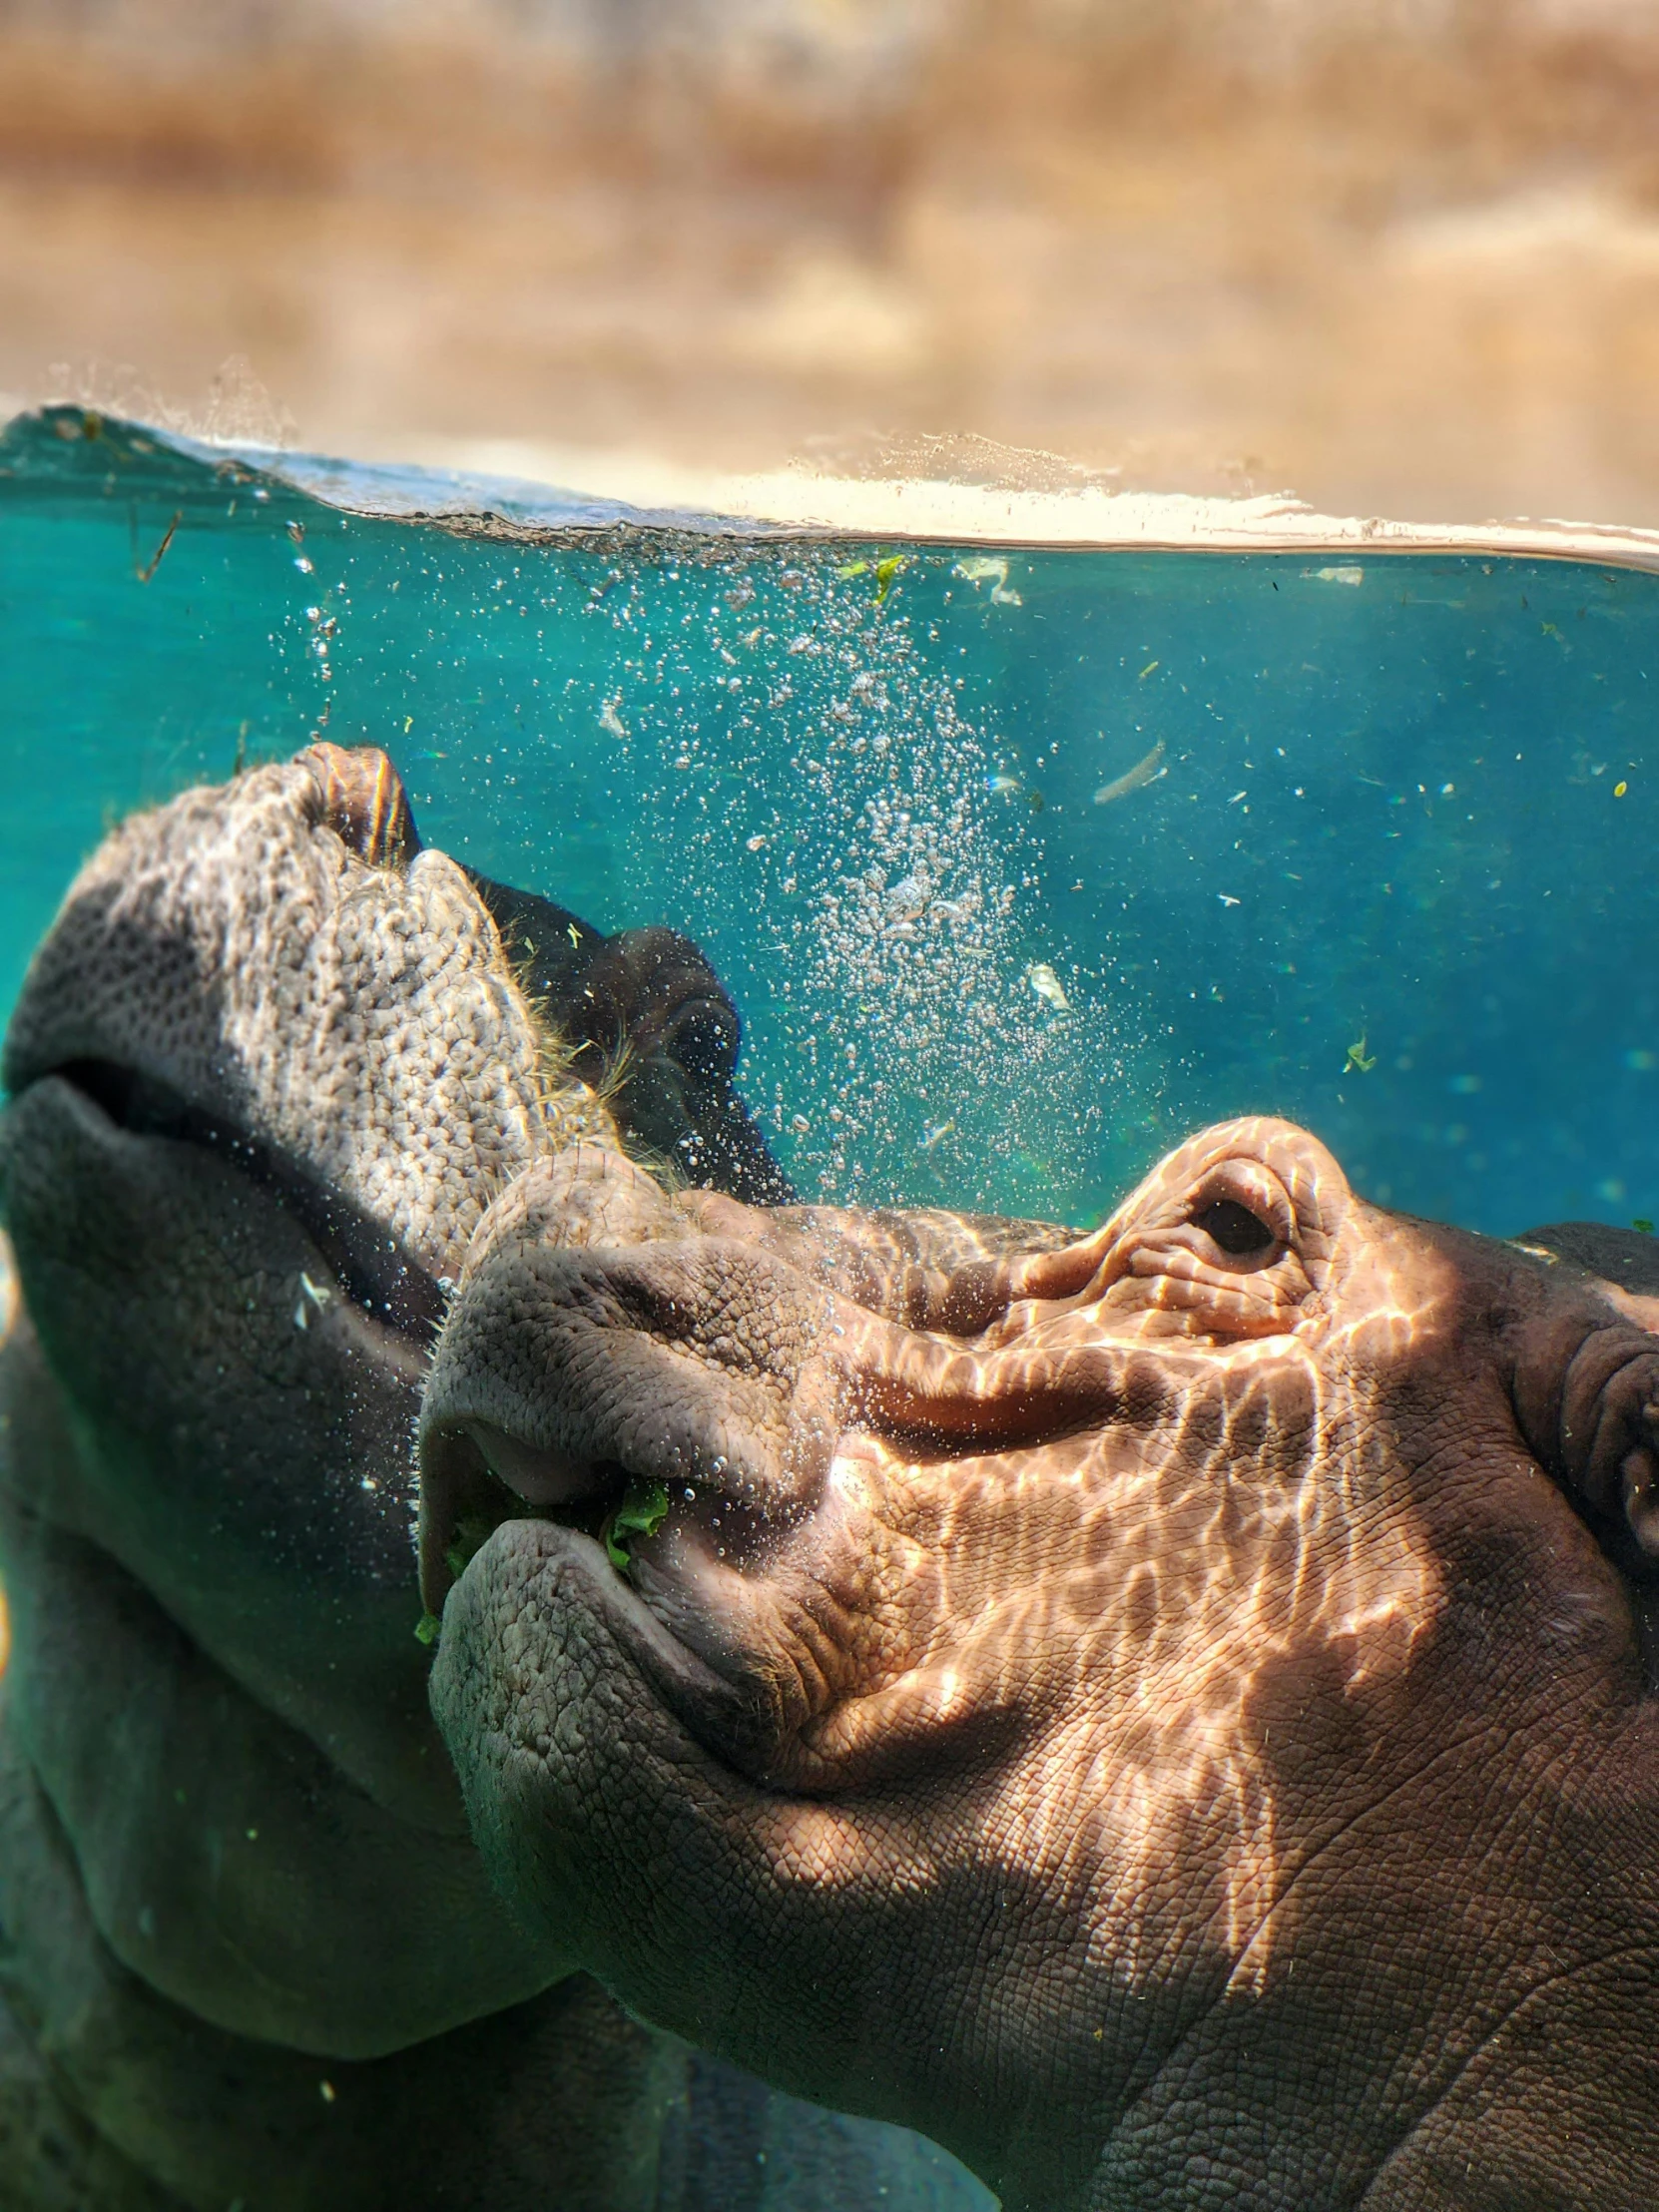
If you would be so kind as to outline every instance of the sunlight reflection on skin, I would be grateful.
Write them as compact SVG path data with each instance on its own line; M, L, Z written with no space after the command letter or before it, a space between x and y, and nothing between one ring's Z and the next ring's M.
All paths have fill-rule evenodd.
M804 1784L845 1776L968 1718L1057 1716L1031 1786L997 1807L1001 1828L978 1848L1094 1921L1093 1942L1137 1992L1162 1971L1158 1914L1094 1912L1067 1877L1109 1867L1119 1900L1151 1899L1202 1830L1211 1881L1209 1924L1231 1962L1234 1988L1261 1989L1273 1950L1273 1913L1296 1869L1279 1840L1266 1689L1276 1669L1348 1705L1389 1695L1443 1599L1431 1537L1411 1510L1386 1407L1403 1362L1454 1321L1456 1280L1449 1266L1352 1195L1336 1161L1305 1133L1267 1120L1227 1124L1185 1144L1088 1240L1012 1262L1019 1297L975 1340L890 1327L880 1315L918 1297L864 1255L863 1308L836 1296L830 1342L871 1423L841 1431L804 1577L779 1560L761 1581L714 1569L733 1645L764 1653L768 1687L796 1731L779 1764ZM863 1854L831 1808L787 1811L786 1879L858 1882ZM1274 1228L1273 1246L1220 1266L1194 1216L1229 1198ZM977 1426L968 1451L927 1458L892 1441L892 1425L929 1413L944 1427ZM832 1511L843 1536L826 1552L823 1525ZM832 1624L856 1622L850 1646Z

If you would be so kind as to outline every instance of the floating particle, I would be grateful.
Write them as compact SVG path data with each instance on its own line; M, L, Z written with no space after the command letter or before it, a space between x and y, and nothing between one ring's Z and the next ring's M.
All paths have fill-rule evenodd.
M1352 1071L1370 1073L1377 1064L1377 1055L1367 1053L1367 1035L1363 1032L1357 1041L1351 1044L1347 1049L1344 1073Z
M1164 767L1165 745L1161 738L1151 751L1122 775L1096 791L1093 803L1097 806L1109 805L1158 780L1168 772Z
M1143 682L1160 667L1161 663L1157 658L1147 664L1139 673L1137 681Z
M1007 773L988 774L984 779L984 787L989 794L1000 796L1009 796L1019 792L1022 787L1020 779Z
M1240 898L1227 894L1217 894L1220 902L1227 907L1234 907L1241 903Z
M876 562L874 569L876 581L876 602L880 605L884 601L896 577L908 563L908 556L894 554L887 556Z
M929 1153L956 1129L956 1124L953 1117L936 1124L928 1125L922 1138L916 1149L923 1154Z
M1034 993L1057 1012L1070 1011L1070 1002L1053 967L1047 963L1037 961L1028 968L1026 978Z
M1613 796L1617 799L1621 799L1627 794L1628 784L1622 780L1613 787Z
M1351 587L1358 587L1363 584L1365 571L1363 567L1355 565L1326 566L1312 572L1315 580Z
M756 833L745 840L746 849L752 853L758 852L764 849L770 840L765 834Z
M1005 556L978 555L966 557L954 565L953 573L975 584L988 581L993 586L989 596L989 604L1018 607L1023 604L1020 593L1008 585L1009 564Z
M628 735L626 727L622 721L618 709L617 700L608 697L602 704L597 717L600 726L615 738L624 739Z
M142 567L134 566L137 580L147 585L154 577L169 549L182 519L182 508L174 513L150 561Z

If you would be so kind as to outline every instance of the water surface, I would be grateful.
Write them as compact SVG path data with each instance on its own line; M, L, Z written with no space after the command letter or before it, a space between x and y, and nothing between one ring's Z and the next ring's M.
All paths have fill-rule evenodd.
M1659 659L1659 578L1634 569L1490 556L1028 551L690 533L495 496L496 519L424 521L352 508L420 504L421 482L288 462L280 471L63 409L15 422L0 439L0 692L7 804L0 822L0 1012L77 862L120 813L324 736L385 747L409 784L423 837L486 871L551 895L607 928L668 921L706 944L745 1015L744 1088L805 1196L955 1203L1088 1221L1191 1127L1239 1111L1286 1113L1331 1143L1361 1191L1393 1205L1501 1233L1560 1216L1659 1218L1659 906L1651 670Z

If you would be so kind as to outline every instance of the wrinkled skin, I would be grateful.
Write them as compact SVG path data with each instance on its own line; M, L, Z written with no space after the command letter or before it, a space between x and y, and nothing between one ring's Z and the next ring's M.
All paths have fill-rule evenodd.
M0 1553L13 1633L0 1713L0 2205L112 2212L184 2203L212 2212L428 2205L658 2212L728 2199L734 2206L968 2205L977 2192L926 2146L800 2107L628 2017L578 1966L567 1931L518 1926L483 1875L426 1698L430 1652L417 1640L411 1440L433 1333L469 1243L495 1193L575 1143L617 1158L625 1140L752 1195L789 1195L731 1087L737 1018L697 948L663 930L612 938L421 848L389 763L324 747L128 822L87 864L33 965L7 1039L0 1200L17 1270L0 1349ZM578 1063L597 1038L624 1063L608 1091ZM554 970L534 938L581 953Z
M1312 1136L1264 1119L1213 1128L1176 1151L1095 1235L1069 1240L937 1217L755 1213L706 1192L667 1197L625 1164L585 1149L522 1177L478 1228L422 1405L423 1565L431 1601L447 1599L432 1695L486 1860L526 1923L556 1929L631 2006L803 2093L927 2129L1022 2212L1221 2206L1631 2212L1659 2201L1659 1730L1652 1691L1659 1287L1627 1239L1572 1224L1508 1246L1367 1205ZM629 1472L665 1482L670 1510L618 1573L581 1520ZM495 1529L449 1588L446 1529L495 1491Z

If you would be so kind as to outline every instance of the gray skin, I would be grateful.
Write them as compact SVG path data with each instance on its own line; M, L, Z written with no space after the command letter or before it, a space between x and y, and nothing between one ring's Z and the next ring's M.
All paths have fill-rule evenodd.
M87 2212L571 2207L576 2212L819 2212L870 2203L966 2212L983 2194L930 2146L796 2104L632 2018L587 1975L561 1930L518 1925L485 1878L429 1707L413 1549L413 1423L445 1290L496 1192L574 1145L617 1157L629 1137L762 1196L786 1190L730 1087L737 1018L696 948L662 930L609 940L420 846L388 762L324 746L126 823L85 866L33 964L7 1038L0 1199L16 1270L0 1263L0 1550L13 1642L0 1693L0 2207ZM609 1091L580 1079L575 1057L598 1040L625 1062ZM586 964L546 956L561 931Z
M1659 2200L1659 1709L1655 1702L1659 1319L1651 1252L1577 1224L1502 1244L1365 1204L1323 1145L1283 1121L1212 1128L1170 1156L1096 1234L1065 1239L935 1215L757 1214L710 1193L671 1194L591 1148L521 1177L477 1229L422 1403L423 1573L444 1620L432 1696L486 1861L525 1924L555 1930L636 2010L803 2093L927 2130L1021 2212L1363 2207L1369 2212L1636 2212ZM664 1482L670 1509L619 1573L583 1522L627 1473ZM496 1525L451 1588L446 1535L493 1496Z

